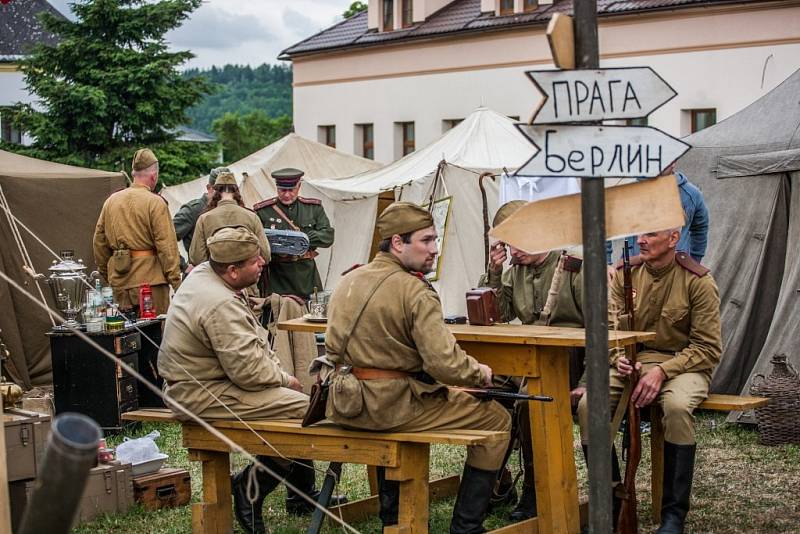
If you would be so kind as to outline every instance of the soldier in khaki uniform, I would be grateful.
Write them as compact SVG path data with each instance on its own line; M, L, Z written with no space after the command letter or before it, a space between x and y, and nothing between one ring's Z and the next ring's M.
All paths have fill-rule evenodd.
M158 162L151 150L145 148L137 151L133 157L132 168L133 183L129 188L112 194L105 202L96 225L93 241L94 258L100 274L113 288L115 300L122 311L130 311L138 306L138 295L140 283L150 283L156 313L165 313L169 306L170 287L177 289L181 280L176 236L165 201L153 192L158 180Z
M372 262L349 273L340 281L331 298L326 343L328 357L338 366L332 381L326 415L333 421L346 427L366 430L408 432L431 430L479 429L509 432L510 424L508 412L496 402L482 402L467 394L451 390L444 385L483 386L491 384L492 373L489 367L479 363L460 348L444 323L439 298L421 274L431 271L436 251L436 233L431 215L425 210L411 203L397 202L385 209L376 223L381 240L380 251ZM468 448L466 464L454 511L450 532L464 534L484 531L482 525L491 492L509 440L505 439ZM385 479L385 471L379 470L381 517L385 525L396 524L399 484Z
M274 255L268 268L268 289L267 294L292 295L306 300L315 288L322 289L321 279L314 259L318 254L316 249L330 247L334 240L334 231L319 200L299 196L303 171L291 168L284 168L271 173L276 182L277 196L255 204L253 208L260 219L264 228L300 231L308 235L310 248L302 257Z
M643 234L638 237L640 255L632 259L632 282L634 294L635 330L656 332L656 338L645 343L638 353L636 367L641 376L630 397L637 407L643 408L655 401L662 407L665 431L664 474L661 525L657 532L661 534L682 533L689 506L696 448L693 411L707 396L712 373L719 361L721 352L720 301L717 286L709 271L686 254L675 250L680 238L680 229ZM622 351L612 350L610 378L612 410L616 408L632 370L631 364ZM609 289L611 325L616 322L615 312L624 309L623 273L618 270ZM586 444L589 412L585 399L579 405L582 440Z
M250 231L243 227L221 228L207 241L211 261L201 263L188 276L176 294L168 315L158 360L158 368L166 383L166 393L194 413L206 419L232 419L231 411L243 419L275 419L302 418L308 406L308 396L302 393L299 381L282 370L274 354L268 350L267 334L254 315L242 290L256 282L265 263L259 239ZM252 505L246 495L246 484L249 471L254 468L251 464L233 478L233 486L236 517L246 532L265 532L261 508L266 497L278 484L278 480L257 469L258 494ZM315 496L313 463L309 460L295 460L291 463L260 455L259 460L307 494ZM287 500L287 511L296 503ZM193 378L198 380L205 389L197 385ZM218 398L225 406L218 404L214 397Z
M502 270L507 259L506 244L499 242L491 247L488 271L479 279L478 286L495 288L498 295L498 302L502 321L508 322L517 318L524 324L535 324L540 322L540 317L546 302L560 258L559 251L530 254L509 246L512 259L510 269ZM518 417L520 443L523 459L523 491L518 504L509 516L511 520L520 521L537 516L530 420L528 414L528 402L520 402L516 413ZM563 271L564 278L547 321L548 326L583 328L582 297L582 272ZM585 352L582 348L570 350L570 386L573 403L577 404L585 389L580 383L583 373ZM497 226L527 203L521 200L513 200L501 206L493 220L493 226Z
M258 238L262 256L267 263L270 258L270 248L258 216L251 210L244 207L236 180L233 174L229 172L219 174L213 187L207 210L198 217L189 251L189 263L196 266L209 259L208 249L206 240L222 227L231 226L241 226L247 228Z

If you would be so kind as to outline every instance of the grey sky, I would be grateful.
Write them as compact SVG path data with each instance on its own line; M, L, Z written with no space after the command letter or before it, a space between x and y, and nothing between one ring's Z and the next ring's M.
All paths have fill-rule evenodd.
M202 6L192 14L182 27L168 34L167 39L175 50L191 50L197 57L186 66L203 68L231 63L256 66L265 63L278 63L277 56L285 48L341 20L341 13L351 4L350 0L205 0ZM49 0L51 4L69 17L67 4L73 0Z

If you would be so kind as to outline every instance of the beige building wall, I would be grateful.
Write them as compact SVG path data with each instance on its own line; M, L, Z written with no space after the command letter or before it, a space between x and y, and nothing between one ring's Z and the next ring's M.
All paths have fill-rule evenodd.
M444 39L409 45L388 45L351 52L322 54L294 61L294 120L297 133L317 140L319 125L336 125L336 148L360 155L357 124L373 124L375 159L386 163L399 157L398 122L415 122L416 147L425 146L441 135L451 120L463 118L478 106L486 106L504 114L527 120L539 96L524 74L524 70L553 68L543 28L485 33L477 37ZM684 9L659 15L621 17L610 22L600 20L601 67L650 66L675 88L679 96L650 116L650 124L677 136L689 134L689 109L716 108L718 122L750 104L800 67L800 2L776 2L755 10L753 6L695 10Z

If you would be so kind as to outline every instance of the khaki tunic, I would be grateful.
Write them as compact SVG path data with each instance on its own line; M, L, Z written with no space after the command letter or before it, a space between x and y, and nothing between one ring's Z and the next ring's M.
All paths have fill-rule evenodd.
M438 382L431 384L412 378L402 378L358 381L350 374L337 374L332 382L326 416L343 426L372 430L413 431L466 428L509 431L510 418L506 410L496 402L480 402L465 393L449 391L443 384L473 386L482 385L482 375L477 361L463 351L445 325L438 296L426 282L406 270L394 256L388 253L379 253L371 263L348 274L340 281L331 298L326 343L328 357L336 363L360 367L416 373L425 372ZM481 469L498 469L509 440L500 440L494 443L468 448L468 464ZM344 337L349 334L349 343L343 351ZM359 311L368 300L359 319Z
M193 270L176 293L166 321L158 362L159 372L167 382L166 393L193 412L205 418L233 418L230 414L215 401L212 394L220 399L240 417L253 419L264 418L301 418L307 408L308 396L288 388L289 375L281 369L276 357L268 351L267 332L260 325L241 293L232 289L204 262ZM200 382L202 388L192 378Z
M243 226L255 234L259 241L262 256L268 263L270 258L270 248L263 228L257 215L252 211L238 205L235 200L219 200L217 207L200 215L196 223L189 251L189 263L196 266L209 259L209 255L206 240L222 227Z
M657 271L644 264L632 267L632 284L634 291L635 330L656 332L656 338L643 344L637 355L637 361L642 362L644 372L658 365L667 377L656 400L664 410L665 439L676 444L694 444L693 411L707 396L711 375L721 356L720 300L717 286L711 274L699 276L674 262ZM613 326L617 321L617 314L624 306L623 272L618 270L609 288L610 310L609 323ZM625 353L612 349L610 370L612 410L614 410L627 380L616 372L616 362ZM583 434L588 424L588 408L583 400L578 408Z
M114 289L114 297L120 307L125 308L138 301L135 296L140 284L149 283L153 288L154 297L169 289L156 287L168 284L177 290L181 280L177 240L167 206L163 199L153 193L144 185L134 183L128 188L113 194L105 201L96 225L93 241L94 259L101 275ZM126 273L117 272L110 260L114 251L122 249L135 250L153 250L155 255L131 258L130 270ZM154 298L157 313L166 313L166 308L161 309L163 298Z

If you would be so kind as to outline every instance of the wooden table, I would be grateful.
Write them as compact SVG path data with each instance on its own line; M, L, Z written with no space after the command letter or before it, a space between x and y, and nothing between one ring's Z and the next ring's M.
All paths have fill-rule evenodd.
M488 366L497 374L527 377L528 394L553 396L554 403L531 402L530 409L538 517L500 529L503 533L520 532L533 532L535 527L540 534L581 532L576 471L573 448L573 428L569 394L569 347L585 347L585 333L583 329L503 324L490 326L447 325L463 350ZM609 331L609 346L627 346L656 338L654 332L637 332ZM305 332L325 332L327 324L310 322L301 318L278 323L278 329Z

